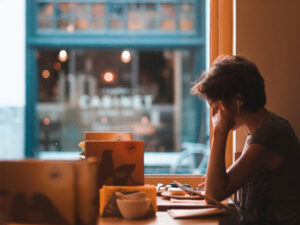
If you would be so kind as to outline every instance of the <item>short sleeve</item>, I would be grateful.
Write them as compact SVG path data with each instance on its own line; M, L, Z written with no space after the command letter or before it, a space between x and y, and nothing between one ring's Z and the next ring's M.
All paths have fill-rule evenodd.
M257 144L261 145L265 147L269 150L273 152L278 153L282 155L290 154L294 152L300 153L300 147L299 142L295 133L293 129L287 120L280 118L273 118L264 122L260 128L247 140L247 144Z

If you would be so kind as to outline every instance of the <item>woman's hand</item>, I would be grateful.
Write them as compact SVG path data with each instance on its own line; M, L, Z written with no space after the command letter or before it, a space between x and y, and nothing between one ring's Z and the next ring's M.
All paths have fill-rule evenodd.
M205 180L206 176L204 174L202 177L202 182L199 184L198 184L197 188L200 189L205 189Z
M221 101L216 101L215 105L213 108L212 118L212 122L214 130L214 132L220 132L224 134L226 134L234 127L235 123L234 119L230 112L229 111Z

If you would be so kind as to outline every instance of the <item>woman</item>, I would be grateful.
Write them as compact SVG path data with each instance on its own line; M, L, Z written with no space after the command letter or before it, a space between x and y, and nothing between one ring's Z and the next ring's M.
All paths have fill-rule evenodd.
M245 195L240 211L240 224L300 224L300 175L300 145L293 129L286 120L269 111L265 107L266 101L264 81L255 64L242 57L236 56L224 56L217 59L209 70L203 73L199 82L194 85L191 92L205 98L208 102L212 109L213 135L209 160L206 177L206 195L220 201L228 197L242 187ZM226 140L229 132L243 125L247 126L249 133L241 156L227 171L225 167L225 152Z

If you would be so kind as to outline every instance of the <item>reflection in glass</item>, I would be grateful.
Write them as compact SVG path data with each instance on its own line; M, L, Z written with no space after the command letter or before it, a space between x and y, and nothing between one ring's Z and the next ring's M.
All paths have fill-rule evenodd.
M122 14L123 16L124 9L121 4L113 4L115 5L111 5L110 10L110 29L115 30L119 30L123 29L123 19Z
M93 3L91 9L92 7L91 11L91 15L94 17L101 17L105 16L105 4L103 3Z
M92 17L89 22L90 24L89 29L94 30L101 30L105 29L105 17L106 13L105 8L105 4L103 3L95 3L91 5L91 15Z
M51 29L53 33L56 29L63 30L69 33L93 30L93 31L105 29L106 24L108 25L107 29L115 30L132 31L159 30L168 32L178 30L183 32L188 31L195 30L195 3L153 3L149 2L141 3L133 3L129 2L119 3L107 3L95 2L78 3L72 2L38 3L38 12L39 29L42 30ZM175 24L177 20L179 24Z
M143 9L141 4L130 4L128 5L127 20L128 20L127 22L128 30L139 30L143 29Z
M74 11L73 13L77 16L87 16L85 15L89 13L88 11L87 4L83 3L76 3L75 5L74 3L74 8L73 12Z
M72 9L74 5L74 3L58 3L58 10L60 14L70 14Z
M181 18L180 21L180 29L183 30L193 30L195 29L194 20L192 19Z
M87 30L88 28L88 19L86 18L79 18L75 20L75 29L78 30Z
M51 29L52 27L52 19L54 12L54 4L52 3L41 3L43 4L39 4L39 17L38 15L39 21L39 29L43 30L46 29Z
M175 30L176 28L176 23L175 18L176 14L175 5L173 4L161 4L161 10L162 18L163 18L161 22L161 29L164 30Z
M69 31L67 30L71 31L72 21L70 19L66 18L58 18L57 21L57 28L59 29Z
M194 13L194 5L192 4L181 4L180 9L181 15L186 16L186 15L190 15Z
M52 18L48 16L40 16L39 19L39 29L44 30L51 29L52 27Z
M84 131L110 132L117 131L129 131L134 132L136 138L145 140L145 151L164 152L174 151L177 137L173 135L173 128L179 125L174 124L174 96L173 92L174 66L174 51L159 51L155 52L143 51L137 52L130 50L132 59L129 63L124 63L120 60L122 51L100 51L74 50L68 52L69 60L61 63L61 70L56 70L52 65L57 63L57 56L59 52L53 51L40 51L38 62L40 74L46 69L51 75L46 80L43 76L39 76L39 98L38 111L40 128L40 150L56 150L58 145L61 150L72 150L77 149L77 142L82 139ZM76 64L70 62L74 60Z
M175 28L176 24L174 19L163 19L161 23L161 29L164 30L175 30Z
M155 4L145 4L145 14L144 18L145 22L145 29L150 30L155 29L159 29L159 22L158 18L157 5Z
M40 1L36 2L38 27L31 27L36 31L36 39L43 38L44 43L51 43L51 50L46 44L27 48L36 51L37 66L38 91L37 116L34 126L38 126L38 136L34 145L38 142L38 147L35 152L40 151L40 157L48 151L69 151L54 155L75 154L79 149L76 144L82 140L84 131L111 132L129 131L135 134L134 138L144 140L145 144L146 173L190 173L199 170L200 161L207 156L208 131L206 107L188 92L196 76L204 67L205 44L189 44L189 40L204 36L203 31L195 32L197 28L196 24L204 21L197 21L196 6L201 1L187 0L148 1L74 1ZM171 36L175 38L169 46L164 45ZM67 57L58 57L65 49ZM55 42L63 37L67 38L61 42ZM70 40L67 45L63 44L65 40ZM102 44L108 39L108 45ZM110 44L110 38L115 38Z
M101 30L105 29L105 22L104 18L99 18L97 17L93 19L90 22L90 24L89 29L94 30Z
M192 4L181 4L180 9L180 30L184 31L184 30L188 31L196 29L195 28L195 18L194 5Z

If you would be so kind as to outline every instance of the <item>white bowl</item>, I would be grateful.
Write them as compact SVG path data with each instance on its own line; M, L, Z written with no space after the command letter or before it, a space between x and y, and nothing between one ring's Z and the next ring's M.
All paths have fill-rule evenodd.
M145 200L146 198L146 193L144 192L133 192L135 193L127 194L126 193L126 198L129 200Z
M123 218L128 219L136 219L144 217L149 209L150 203L150 199L129 200L125 199L116 199L116 202L119 209Z

